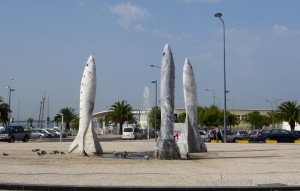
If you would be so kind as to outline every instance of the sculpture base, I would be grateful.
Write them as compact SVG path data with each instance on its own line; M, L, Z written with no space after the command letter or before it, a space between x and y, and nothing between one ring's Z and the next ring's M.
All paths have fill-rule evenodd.
M179 148L175 140L176 139L160 139L157 146L157 150L155 153L155 157L162 160L177 160L181 159Z

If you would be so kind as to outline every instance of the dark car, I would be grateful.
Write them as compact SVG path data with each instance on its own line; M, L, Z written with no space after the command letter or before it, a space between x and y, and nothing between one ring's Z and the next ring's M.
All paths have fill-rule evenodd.
M21 126L7 126L9 127L1 128L0 131L0 141L7 141L11 143L16 142L14 141L19 141L28 142L31 136L31 133L29 131L25 131L23 127Z
M292 131L293 134L299 138L300 138L300 131Z
M250 142L258 142L258 134L261 132L259 130L255 130L251 132L250 131L249 137L250 135Z
M293 142L298 139L300 138L298 137L289 131L282 129L271 129L269 130L264 130L260 131L257 135L257 141L275 140L277 140L277 142Z

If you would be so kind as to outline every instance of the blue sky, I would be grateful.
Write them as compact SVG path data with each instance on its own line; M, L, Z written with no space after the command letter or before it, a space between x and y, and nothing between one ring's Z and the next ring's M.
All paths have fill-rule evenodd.
M11 97L11 105L15 119L26 119L30 117L38 120L41 97L45 94L51 120L60 108L69 107L75 108L79 113L79 95L80 83L85 63L90 55L94 56L97 69L97 94L94 112L105 110L117 101L125 100L135 108L143 108L143 96L146 86L150 91L150 105L155 106L155 85L150 82L157 79L159 88L160 72L158 68L150 68L151 64L160 66L163 48L166 43L170 45L174 57L176 74L175 107L184 108L182 77L184 59L188 57L193 67L197 83L198 103L203 106L213 105L213 93L204 89L214 90L217 98L215 103L223 108L223 43L222 22L213 15L217 12L221 12L225 21L226 41L226 68L228 96L227 109L271 109L271 104L265 100L271 100L275 108L275 102L299 100L300 28L298 18L300 1L292 0L166 0L130 0L126 1L114 0L61 0L57 1L43 0L0 0L0 95L8 103L8 85L15 89Z

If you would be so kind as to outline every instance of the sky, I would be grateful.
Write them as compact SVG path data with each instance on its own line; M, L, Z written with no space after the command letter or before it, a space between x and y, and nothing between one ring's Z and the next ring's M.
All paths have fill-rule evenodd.
M74 108L79 115L79 100L80 84L84 67L89 56L93 55L96 64L97 76L97 91L94 112L106 110L117 101L125 100L135 109L143 109L145 88L150 91L147 99L151 106L155 106L155 85L151 81L158 80L158 101L160 94L160 69L149 65L161 66L164 44L170 44L175 64L175 108L184 108L184 103L182 79L183 66L185 58L189 58L194 70L197 87L197 103L202 106L211 106L214 102L213 93L215 93L215 102L219 107L224 108L224 91L223 22L213 14L220 12L225 23L225 52L227 96L227 109L272 109L284 101L299 100L300 42L300 27L298 19L298 12L300 1L292 0L153 0L100 0L29 0L25 1L13 0L0 0L0 95L8 104L9 98L9 86L16 91L11 91L11 106L15 120L26 120L30 117L36 120L39 118L40 104L42 97L46 98L44 116L49 114L50 120L64 107Z

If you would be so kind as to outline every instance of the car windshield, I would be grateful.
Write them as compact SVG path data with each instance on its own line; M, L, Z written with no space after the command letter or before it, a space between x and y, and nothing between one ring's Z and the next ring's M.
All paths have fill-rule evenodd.
M4 133L5 132L5 128L4 127L0 127L0 133Z
M124 128L124 132L133 132L133 128Z

